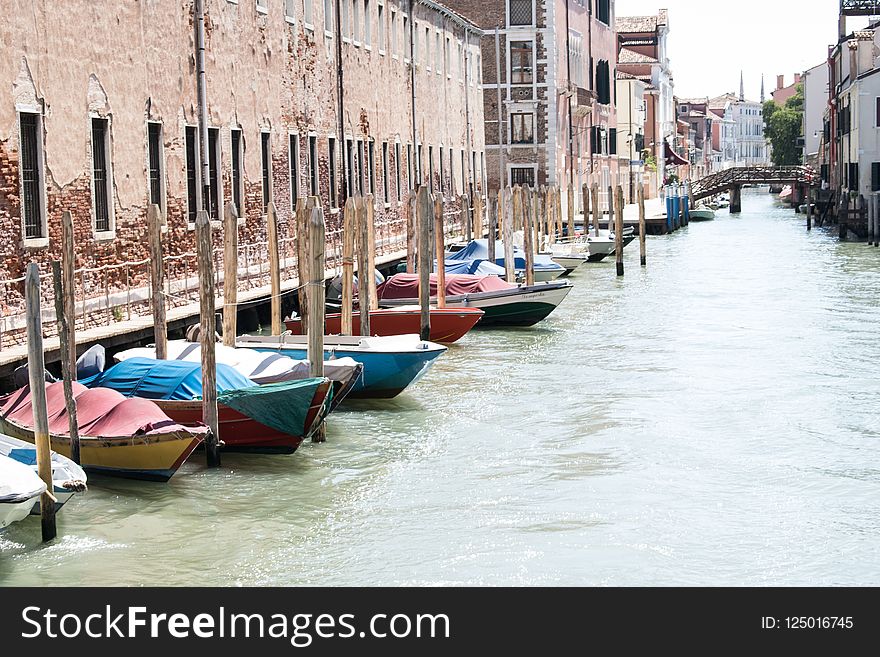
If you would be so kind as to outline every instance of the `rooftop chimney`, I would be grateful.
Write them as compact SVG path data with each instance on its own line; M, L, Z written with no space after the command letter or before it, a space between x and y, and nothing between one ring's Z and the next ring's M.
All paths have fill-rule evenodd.
M784 75L777 75L777 90L784 88Z
M795 73L794 76L794 84L797 84L801 82L802 77L801 73Z

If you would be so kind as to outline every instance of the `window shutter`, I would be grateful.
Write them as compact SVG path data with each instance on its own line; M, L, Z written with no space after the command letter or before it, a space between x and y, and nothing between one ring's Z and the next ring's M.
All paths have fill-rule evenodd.
M871 187L872 191L880 191L880 162L872 162L872 182Z
M617 128L609 128L609 154L613 155L617 154Z

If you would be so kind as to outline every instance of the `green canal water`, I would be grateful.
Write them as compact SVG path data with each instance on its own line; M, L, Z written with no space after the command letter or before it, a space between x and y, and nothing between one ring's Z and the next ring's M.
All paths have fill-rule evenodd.
M583 268L571 278L577 287L555 314L536 328L476 331L454 346L421 383L392 402L351 404L331 417L326 445L306 444L292 457L227 456L217 472L189 462L167 485L98 479L59 514L59 540L40 546L38 519L16 524L0 535L0 584L20 585L880 585L880 302L880 251L858 243L842 243L821 229L806 234L803 219L758 191L745 195L743 215L693 225L671 236L648 238L648 270L639 269L636 243L627 249L625 279L615 278L613 262Z

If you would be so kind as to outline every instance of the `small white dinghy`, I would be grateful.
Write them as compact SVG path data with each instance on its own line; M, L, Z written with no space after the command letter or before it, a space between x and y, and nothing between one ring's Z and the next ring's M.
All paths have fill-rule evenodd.
M27 517L34 505L46 489L46 485L30 467L8 457L0 455L0 528L4 528Z
M52 450L51 455L53 486L53 494L56 499L56 511L62 507L75 493L86 490L87 475L84 470L72 460ZM37 471L36 449L33 444L4 434L0 434L0 456L4 456L31 468L36 473ZM35 514L40 514L39 501L33 505L31 512Z

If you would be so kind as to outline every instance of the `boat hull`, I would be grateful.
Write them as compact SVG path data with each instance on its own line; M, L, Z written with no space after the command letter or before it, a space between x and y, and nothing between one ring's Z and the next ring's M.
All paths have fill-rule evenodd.
M447 307L456 307L479 308L485 313L478 327L495 326L531 326L541 321L554 311L570 292L573 286L569 283L555 283L516 288L497 292L483 292L459 296L447 297ZM412 298L402 300L380 300L382 305L404 305L412 303Z
M39 505L40 496L39 494L31 498L14 502L0 502L0 529L4 528L27 517L31 513L31 509L36 505Z
M261 453L274 454L293 454L305 438L311 435L326 415L328 389L333 385L328 379L327 382L317 387L310 403L305 422L306 430L300 435L290 434L268 426L222 403L218 403L218 426L221 449L225 452ZM153 400L172 420L182 425L195 425L203 421L202 400L183 401L174 400Z
M430 313L430 340L434 342L453 343L460 339L480 321L484 314L475 309L431 308ZM412 334L419 334L421 327L421 310L417 308L382 309L370 311L370 334L378 336L390 336ZM341 313L327 314L325 325L327 334L341 334ZM304 335L301 318L294 318L285 321L285 327L295 335ZM355 311L352 318L353 334L360 335L360 312Z
M363 375L349 393L348 398L371 399L384 399L396 397L424 376L439 356L446 352L446 348L441 348L437 345L429 349L385 350L368 350L358 349L355 343L350 346L331 341L325 342L325 357L350 357L364 365ZM282 353L294 358L306 358L307 346L296 342L262 341L247 336L240 341L238 345L261 351Z
M714 211L710 209L706 210L699 210L695 209L690 211L689 216L689 221L707 221L712 220L716 217Z
M80 437L81 464L86 473L162 482L169 480L202 440L201 435L194 435L188 432L170 432L126 437ZM34 444L33 430L0 417L0 432ZM50 449L70 458L70 440L68 436L50 435Z

